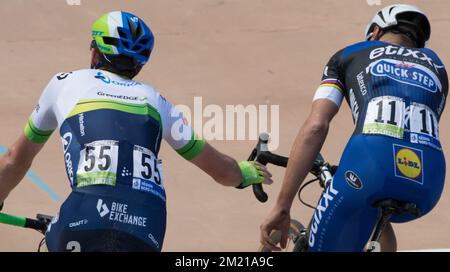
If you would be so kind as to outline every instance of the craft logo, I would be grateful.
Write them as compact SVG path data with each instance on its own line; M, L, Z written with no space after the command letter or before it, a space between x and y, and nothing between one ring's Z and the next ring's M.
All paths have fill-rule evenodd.
M435 93L442 90L442 86L439 80L433 72L427 68L421 65L407 62L397 61L399 60L382 59L372 64L371 73L372 75L382 77L388 77L396 81L401 83L410 85L421 88L430 92Z
M423 176L422 151L401 146L397 145L394 145L395 163L395 176L403 178L419 183L423 184Z

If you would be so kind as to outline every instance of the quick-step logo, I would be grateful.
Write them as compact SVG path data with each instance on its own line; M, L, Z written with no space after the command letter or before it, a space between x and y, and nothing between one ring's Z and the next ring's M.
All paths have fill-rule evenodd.
M427 91L434 93L438 91L442 92L442 84L434 73L429 69L419 64L389 59L381 59L371 64L370 71L372 75L379 77L387 77L401 83L410 85L421 88Z

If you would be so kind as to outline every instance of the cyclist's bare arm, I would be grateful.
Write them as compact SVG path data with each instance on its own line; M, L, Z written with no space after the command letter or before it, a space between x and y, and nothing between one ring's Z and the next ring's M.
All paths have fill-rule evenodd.
M327 136L329 125L331 121L338 111L336 104L328 100L323 99L313 102L312 110L308 118L303 125L296 138L290 154L289 160L281 190L277 200L277 206L285 212L289 211L296 194L303 181L309 172Z
M290 210L296 194L303 181L309 172L327 136L329 125L331 121L338 111L338 106L333 102L326 99L320 99L313 102L311 113L298 133L291 151L281 191L278 196L276 205L267 218L261 226L261 243L273 251L281 250L270 239L269 235L272 230L277 229L281 230L282 234L281 245L283 249L286 245L288 232L290 221Z
M44 145L45 144L37 144L33 143L26 138L25 135L21 135L19 138L3 157L1 158L0 163L0 203L2 203L9 194L18 184L23 178L30 167L35 156L37 155Z
M191 160L192 163L201 169L209 175L216 181L221 184L225 186L229 186L236 187L240 185L243 179L243 176L236 160L220 152L206 142L203 150L198 156ZM271 175L263 165L259 165L261 169L265 175L264 183L271 184L272 180L270 179Z

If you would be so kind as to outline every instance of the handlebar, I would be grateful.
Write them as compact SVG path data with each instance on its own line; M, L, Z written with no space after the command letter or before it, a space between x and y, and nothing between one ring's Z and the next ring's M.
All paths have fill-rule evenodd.
M283 156L278 155L270 152L268 148L269 135L265 133L260 134L258 142L256 146L253 150L248 159L248 161L256 161L264 165L271 164L286 168L288 163L288 158ZM310 173L316 176L319 180L320 185L325 188L331 183L336 167L332 167L324 160L323 156L319 153L314 163ZM264 191L262 184L253 185L253 191L255 196L259 201L263 203L268 200L268 195Z
M49 216L37 214L37 219L33 219L29 218L16 216L2 213L0 213L0 223L15 226L26 228L28 228L36 230L42 233L45 233L49 224L50 224L52 218L53 217Z
M263 165L272 164L283 167L286 167L288 162L288 158L271 153L268 149L269 134L264 133L259 136L259 139L257 145L253 150L248 159L248 161L257 161ZM257 184L252 186L255 197L262 203L266 202L268 199L268 195L264 191L262 184Z

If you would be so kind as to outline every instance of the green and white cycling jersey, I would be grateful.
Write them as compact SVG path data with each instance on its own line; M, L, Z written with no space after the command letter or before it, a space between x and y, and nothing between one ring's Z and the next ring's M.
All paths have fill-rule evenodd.
M59 128L62 140L67 174L72 188L99 185L115 186L119 184L129 186L136 190L151 194L165 201L165 195L161 160L158 157L162 138L166 140L178 153L188 160L195 158L203 149L205 142L197 137L192 128L180 112L151 86L124 78L106 71L89 69L55 75L45 89L34 112L29 119L24 130L26 137L34 143L44 143L55 129Z

